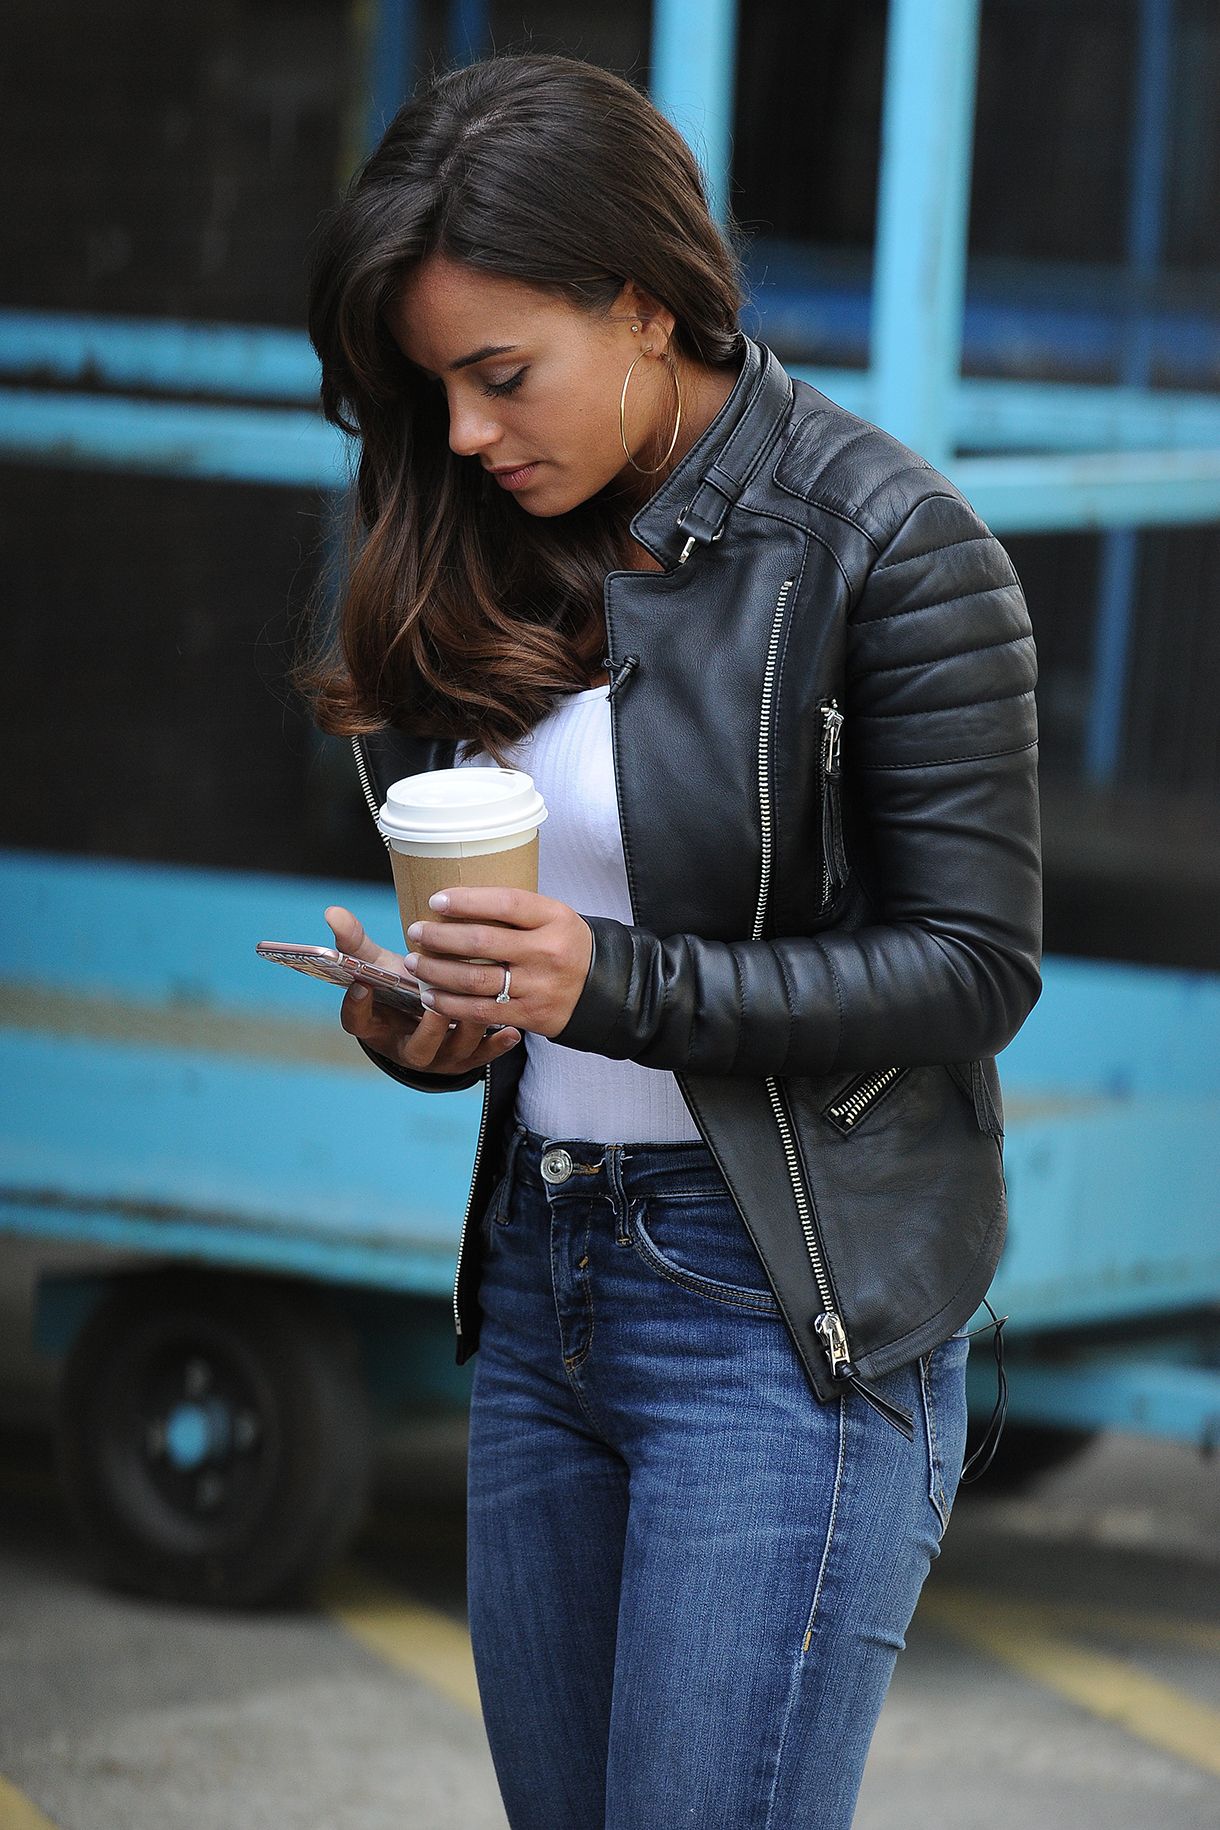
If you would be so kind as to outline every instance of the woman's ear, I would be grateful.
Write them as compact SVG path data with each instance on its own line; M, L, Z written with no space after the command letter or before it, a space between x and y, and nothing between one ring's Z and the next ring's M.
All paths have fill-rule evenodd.
M628 315L626 323L639 322L642 333L651 332L650 342L655 355L663 354L668 347L676 320L673 313L652 296L629 279L624 284L616 310L621 306Z

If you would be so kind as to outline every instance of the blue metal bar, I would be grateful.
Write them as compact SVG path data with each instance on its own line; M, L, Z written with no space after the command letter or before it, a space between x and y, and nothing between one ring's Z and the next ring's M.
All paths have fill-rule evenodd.
M1054 382L1017 382L971 377L963 378L954 392L950 413L955 447L986 451L1150 451L1182 447L1220 449L1220 394L1197 394Z
M1174 450L1188 448L1220 450L1220 396L1045 382L1014 382L973 377L960 380L950 400L950 426L954 448L1000 455L1016 450L1071 453ZM790 363L788 371L860 417L876 420L871 378L864 371L826 368Z
M449 0L447 23L447 42L450 66L466 65L485 56L491 43L490 5L487 0Z
M687 140L702 166L711 214L723 224L730 193L731 159L737 24L737 0L654 0L651 48L651 94L653 101Z
M447 1296L453 1281L453 1246L446 1236L432 1250L388 1241L384 1246L346 1240L337 1228L335 1238L311 1237L303 1230L272 1231L253 1223L247 1227L209 1215L192 1216L185 1212L149 1220L121 1207L111 1209L87 1200L55 1207L0 1195L0 1237L69 1241L113 1249L222 1265L227 1268L260 1268L332 1282L370 1285L423 1295ZM461 1212L456 1194L451 1211Z
M963 359L972 366L1019 379L1047 374L1064 381L1075 374L1087 382L1120 366L1127 325L1122 268L1096 267L1086 269L1063 263L1005 263L975 258L971 261L962 332ZM869 291L858 258L840 259L832 251L759 236L747 251L751 319L759 327L753 332L780 349L816 348L831 351L836 362L866 362L871 319ZM1182 385L1212 386L1220 369L1220 316L1204 302L1149 302L1146 328L1160 379Z
M379 141L386 127L408 93L416 65L418 28L416 0L373 0L374 9L368 68L369 105L366 120L366 140L369 151Z
M97 467L189 477L339 488L349 481L347 442L315 413L301 410L146 401L99 395L54 394L9 390L0 395L0 451L31 461L73 467Z
M1127 384L1146 385L1150 378L1152 345L1145 319L1147 285L1159 263L1165 211L1173 45L1173 0L1140 0L1135 117L1126 236L1129 272L1135 283L1135 299L1130 298L1120 375ZM1134 527L1112 530L1103 541L1089 711L1085 735L1084 774L1094 784L1110 783L1117 773L1121 754L1138 565L1138 536Z
M0 309L0 374L18 376L29 384L50 381L307 402L318 400L320 366L307 338L299 331L264 326L200 323Z
M314 404L318 398L319 365L302 332L265 326L213 324L0 309L0 373L29 385L75 383ZM1080 449L1220 444L1220 395L1081 383L969 378L962 379L950 393L951 442L955 447ZM865 298L822 287L815 294L767 282L759 334L778 344L816 337L820 341L846 340L853 320L865 324ZM788 368L852 410L876 418L872 378L865 370L788 362ZM1023 339L1053 332L1046 317L1007 327ZM1090 363L1102 352L1099 318L1078 350ZM1212 360L1200 345L1203 366L1220 367L1220 326ZM1172 324L1149 324L1148 336L1174 336ZM1071 358L1071 347L1059 344L1059 355ZM1071 335L1062 324L1053 333Z
M351 453L342 437L306 410L219 406L10 390L1 395L0 450L33 462L340 489L350 482ZM1220 518L1220 447L1135 450L954 458L943 467L998 533L1206 522Z
M1167 1358L1153 1361L1112 1356L1091 1361L1076 1358L1067 1364L1015 1363L1010 1369L1010 1419L1069 1428L1113 1429L1142 1433L1210 1449L1220 1446L1220 1371ZM971 1399L982 1414L990 1403L989 1357L979 1354L970 1372Z
M1220 518L1220 449L1146 451L953 458L945 470L990 526L1002 533L1209 522Z
M979 0L890 0L873 288L872 367L880 424L943 469L951 452L949 396L960 370L978 27Z

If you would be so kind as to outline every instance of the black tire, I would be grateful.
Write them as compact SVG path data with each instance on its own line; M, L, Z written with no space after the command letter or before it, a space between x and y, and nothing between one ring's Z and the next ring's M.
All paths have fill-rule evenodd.
M371 1435L367 1399L354 1335L317 1293L213 1275L174 1272L124 1278L93 1312L70 1351L59 1391L57 1457L64 1492L101 1576L118 1587L176 1601L250 1607L297 1597L349 1542L365 1509L371 1462Z
M976 1491L981 1495L1018 1492L1040 1477L1079 1455L1095 1439L1095 1431L1018 1423L1006 1423L993 1460L979 1479Z

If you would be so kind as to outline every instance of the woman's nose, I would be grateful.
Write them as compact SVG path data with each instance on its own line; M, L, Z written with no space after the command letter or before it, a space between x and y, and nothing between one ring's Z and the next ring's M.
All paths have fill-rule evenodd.
M474 456L495 444L500 436L500 426L476 405L462 408L450 407L449 443L451 449L457 456Z

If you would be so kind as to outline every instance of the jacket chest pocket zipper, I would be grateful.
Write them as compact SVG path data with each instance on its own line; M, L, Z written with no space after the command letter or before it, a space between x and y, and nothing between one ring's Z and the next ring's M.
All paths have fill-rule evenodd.
M820 747L819 789L820 793L822 838L822 868L821 905L825 910L846 883L849 872L843 833L841 775L841 746L844 715L833 698L821 705L822 729Z
M909 1067L891 1067L861 1075L839 1094L834 1101L823 1109L823 1115L844 1135L849 1134L886 1094L890 1092L909 1071Z

